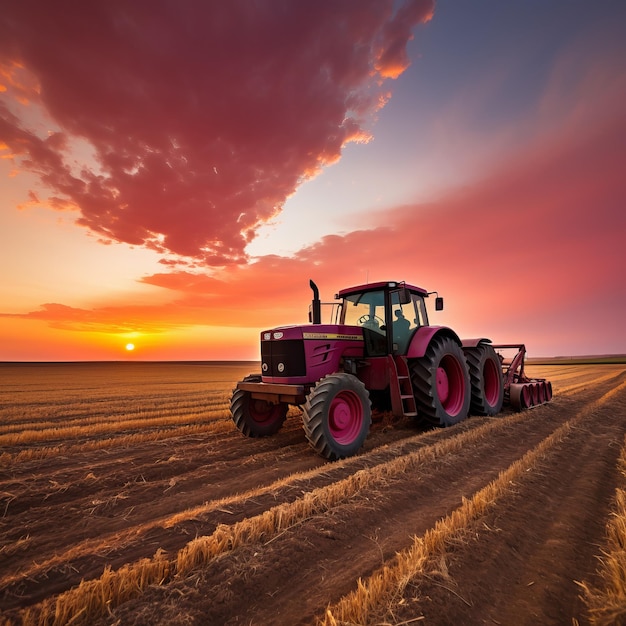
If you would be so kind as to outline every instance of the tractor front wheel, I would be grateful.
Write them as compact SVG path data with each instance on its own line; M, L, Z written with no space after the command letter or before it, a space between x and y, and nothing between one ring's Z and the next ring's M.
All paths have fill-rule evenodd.
M470 376L471 386L471 402L470 409L472 413L477 415L492 416L500 412L502 408L504 396L504 385L501 362L493 347L487 344L482 344L474 348L465 349Z
M459 422L467 417L470 405L470 380L465 356L460 346L451 338L444 336L436 336L432 340L424 356L412 362L412 382L417 404L418 414L425 423L440 426L449 426Z
M368 434L371 422L371 404L368 392L362 382L354 376L346 373L330 374L320 380L310 392L303 408L303 424L306 436L312 447L322 456L330 460L335 460L356 454L363 444Z
M235 388L231 396L230 405L231 414L236 427L245 435L251 437L258 437L272 435L279 431L285 420L288 408L286 404L273 404L262 399L253 398L249 392ZM261 375L250 375L244 378L242 382L261 382Z

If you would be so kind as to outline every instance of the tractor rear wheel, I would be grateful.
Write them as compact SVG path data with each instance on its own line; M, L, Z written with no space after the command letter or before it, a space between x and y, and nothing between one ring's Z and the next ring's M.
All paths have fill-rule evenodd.
M412 362L411 370L413 387L417 404L418 414L425 423L440 426L449 426L459 422L467 417L471 400L469 374L465 357L461 347L451 338L444 336L438 336L433 338L424 356Z
M465 350L470 375L471 387L471 398L470 411L476 415L493 416L501 411L504 398L504 386L501 362L492 346L484 343L474 348Z
M252 398L250 392L240 390L236 388L233 391L230 402L231 415L236 426L244 435L251 437L258 437L272 435L279 431L285 421L288 405L283 403L273 404L265 400ZM261 382L261 375L250 375L244 378L242 382Z
M371 422L371 404L368 391L360 380L352 375L344 373L329 374L318 382L308 395L303 410L303 424L306 436L312 447L322 456L330 460L335 460L356 454L363 444L368 434Z

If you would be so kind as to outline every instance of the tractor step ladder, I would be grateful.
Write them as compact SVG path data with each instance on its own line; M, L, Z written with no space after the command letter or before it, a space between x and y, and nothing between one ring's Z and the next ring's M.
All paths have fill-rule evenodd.
M406 357L389 355L390 367L390 390L392 406L392 411L395 416L413 417L417 416L417 411L415 397L413 391L408 364Z

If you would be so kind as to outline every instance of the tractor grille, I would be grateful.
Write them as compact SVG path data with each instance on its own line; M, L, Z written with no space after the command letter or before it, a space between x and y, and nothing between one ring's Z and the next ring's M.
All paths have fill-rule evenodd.
M262 376L280 377L306 376L306 366L304 350L304 342L301 340L279 340L277 341L261 341L262 372Z

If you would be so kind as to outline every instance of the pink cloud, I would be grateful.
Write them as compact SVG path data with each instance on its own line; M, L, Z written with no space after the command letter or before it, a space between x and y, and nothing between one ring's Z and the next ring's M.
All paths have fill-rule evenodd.
M362 124L381 104L383 78L397 76L408 64L405 48L414 26L432 16L433 0L407 0L394 15L392 0L356 0L303 2L139 2L112 1L104 3L17 2L1 16L0 65L5 66L6 95L24 99L25 92L42 105L62 131L47 139L39 138L34 128L2 107L0 134L23 167L38 173L46 185L81 212L77 222L106 239L145 246L218 266L245 260L245 248L259 225L275 216L302 179L314 174L324 164L338 160L343 144L363 137ZM72 138L85 139L95 149L98 168L86 165L79 174L69 166ZM15 64L23 65L35 87L17 90Z
M378 280L405 280L440 292L447 297L447 310L437 323L448 323L465 336L484 334L498 341L525 341L532 346L545 346L542 353L563 352L564 337L569 337L586 352L626 351L620 329L626 307L624 246L626 185L621 168L626 159L626 120L616 117L587 126L579 135L565 133L537 143L507 161L482 180L426 205L410 204L367 215L367 228L342 235L328 236L291 257L267 256L250 265L235 266L218 277L196 272L175 270L141 278L142 282L162 288L172 295L168 303L105 307L87 311L54 304L18 317L45 320L56 327L127 332L131 330L155 332L192 325L241 326L260 329L282 324L305 323L311 294L307 279L314 278L327 302L340 287Z
M191 70L160 72L187 95L178 103L170 102L165 86L147 80L159 72L147 66L145 79L131 66L125 71L138 76L137 82L120 81L129 99L144 112L143 119L132 107L109 113L96 102L96 115L80 116L86 95L66 106L65 95L45 101L57 120L65 120L65 132L40 140L6 110L1 135L17 156L30 160L30 167L53 182L57 172L56 191L79 204L83 222L106 237L196 256L196 266L178 272L169 258L162 261L170 270L140 279L169 293L170 301L83 309L52 305L16 317L43 320L58 329L161 332L192 325L239 326L260 329L280 324L304 323L310 296L307 279L314 278L327 301L340 287L377 280L408 280L446 295L446 311L435 322L450 324L464 336L487 335L498 341L525 341L533 354L626 352L622 329L626 306L624 245L626 192L626 122L621 105L626 99L626 85L621 74L614 76L607 61L579 67L580 82L564 81L562 69L547 87L538 133L517 153L502 151L500 161L479 179L428 203L407 203L360 217L359 230L326 237L291 257L267 256L247 265L231 263L243 259L243 246L260 222L269 217L297 184L298 178L338 156L341 144L358 133L360 118L343 125L346 109L366 115L376 108L366 89L372 68L379 68L375 82L405 61L393 41L405 41L411 33L395 24L390 8L358 11L353 20L332 22L323 5L307 18L317 27L301 25L294 38L310 37L303 55L291 58L297 46L287 37L276 55L262 54L262 34L253 35L243 15L239 34L229 43L210 77L199 77L199 87L185 91L179 81L191 79ZM70 132L88 137L97 147L106 178L95 172L72 175L59 155ZM209 276L201 272L202 261L231 264L228 271ZM323 25L332 29L322 53L312 44ZM235 58L251 58L258 52L258 71L248 74ZM300 83L295 69L314 67L326 69ZM209 100L204 116L196 112L192 92ZM161 14L142 35L141 46L155 38L154 32ZM167 108L172 118L158 133L153 126ZM95 82L111 84L105 65ZM224 109L226 101L237 103L231 120ZM295 3L284 11L305 11L304 3ZM279 18L272 31L275 42L281 32ZM224 101L209 87L222 85ZM331 22L350 36L337 37ZM228 79L235 67L240 69L237 81ZM132 16L118 28L132 28ZM263 124L245 115L257 112ZM352 48L360 40L367 52ZM163 52L163 63L175 62ZM205 61L196 60L196 74ZM176 106L186 114L174 116Z
M417 23L430 21L434 14L434 4L425 0L421 2L408 3L400 7L396 15L385 25L382 47L376 67L382 76L388 78L396 78L407 69L410 63L406 49L406 41L412 39L412 28Z
M306 284L309 277L317 281L326 299L343 286L378 280L406 280L446 294L448 301L447 312L437 321L455 326L465 337L483 333L499 341L527 341L546 355L563 345L565 335L580 350L591 353L626 350L621 326L626 307L624 246L626 187L622 164L626 161L626 120L620 116L590 121L584 130L565 132L540 140L501 164L483 179L427 205L411 204L369 215L367 229L327 237L297 253L293 258L267 257L252 265L229 273L228 283L216 290L230 298L240 297L263 321L276 324L301 321L310 295Z

